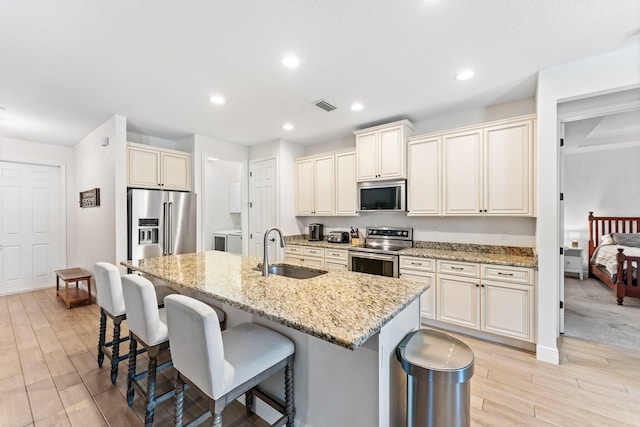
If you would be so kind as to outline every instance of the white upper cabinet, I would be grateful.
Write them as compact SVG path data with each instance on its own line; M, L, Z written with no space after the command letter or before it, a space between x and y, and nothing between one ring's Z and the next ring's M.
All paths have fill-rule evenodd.
M191 154L170 150L160 149L155 147L129 143L127 146L127 184L131 187L156 188L175 190L191 190Z
M484 211L485 215L532 215L533 195L533 185L532 172L533 166L532 121L528 120L497 126L484 128Z
M442 139L442 187L443 215L451 215L472 216L476 215L497 216L530 216L535 214L533 193L534 175L534 118L520 118L485 124L457 132L443 133L438 134ZM420 160L410 159L410 163L420 164ZM407 185L411 188L411 176Z
M314 215L335 215L335 173L334 169L335 163L335 157L331 155L314 159L314 173L315 183L314 187L315 201L315 208Z
M424 138L413 139L408 143L407 152L408 163L407 190L408 215L441 215L441 137Z
M356 136L357 181L363 181L394 179L406 179L406 138L414 126L407 120L400 121L361 130L354 132Z
M356 152L348 152L346 153L337 153L335 156L336 180L336 215L351 216L358 214L358 201L357 188L356 165Z
M335 214L335 174L334 169L335 163L335 159L334 155L328 155L319 157L300 159L296 161L296 215L302 216L315 215L331 216Z
M443 188L444 200L444 215L482 215L482 178L481 174L482 160L482 130L443 135L443 154L444 184Z

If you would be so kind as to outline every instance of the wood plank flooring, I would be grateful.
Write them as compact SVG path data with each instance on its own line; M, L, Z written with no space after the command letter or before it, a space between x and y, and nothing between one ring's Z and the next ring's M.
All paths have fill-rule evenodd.
M100 369L96 361L99 309L95 304L68 309L55 297L55 288L22 294L0 297L0 426L128 426L143 425L144 410L142 400L137 396L131 409L126 402L126 363L121 364L117 384L112 386L109 377L108 358ZM560 338L561 364L557 366L536 361L534 354L458 335L452 334L467 343L474 351L476 364L471 386L472 426L640 426L640 353L567 338ZM224 426L266 426L265 422L255 415L248 418L241 404L233 404L224 411ZM172 424L172 400L157 406L154 425L165 426ZM186 416L195 416L204 409L204 400L193 393L187 392ZM162 372L159 377L160 390L171 388L172 372ZM126 342L122 347L123 352L127 351ZM129 333L124 326L123 334Z

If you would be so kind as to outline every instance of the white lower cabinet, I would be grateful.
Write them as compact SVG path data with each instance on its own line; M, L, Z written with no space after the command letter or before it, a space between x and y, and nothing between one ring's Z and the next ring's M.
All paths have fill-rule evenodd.
M348 251L346 250L326 248L325 251L325 268L328 269L348 271Z
M435 276L435 260L417 257L400 256L400 278L420 282L424 282L430 285L429 289L422 294L420 298L420 311L422 319L435 319L436 310L435 309L436 293Z
M482 299L482 321L481 330L528 341L533 340L533 306L534 300L532 286L527 286L483 280L481 285Z
M324 249L322 248L288 245L285 248L285 263L315 268L324 268Z
M530 342L535 341L533 269L438 260L437 265L436 292L436 320ZM469 277L474 272L474 277Z

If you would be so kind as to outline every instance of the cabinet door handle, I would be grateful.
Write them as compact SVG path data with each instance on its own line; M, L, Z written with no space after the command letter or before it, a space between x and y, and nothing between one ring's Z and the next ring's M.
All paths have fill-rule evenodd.
M498 275L508 276L512 276L515 274L511 273L508 273L498 272Z
M465 269L462 267L457 267L452 266L450 267L452 270L456 270L460 271Z
M475 286L477 287L481 286L480 285L476 283Z
M480 285L483 289L485 285L483 284Z

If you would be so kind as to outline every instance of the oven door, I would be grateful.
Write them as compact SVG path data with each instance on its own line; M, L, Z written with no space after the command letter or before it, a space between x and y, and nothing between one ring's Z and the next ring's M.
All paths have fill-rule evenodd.
M374 253L353 251L349 251L348 262L349 270L351 271L376 275L397 278L399 277L399 267L398 269L399 257L396 255L378 254Z

